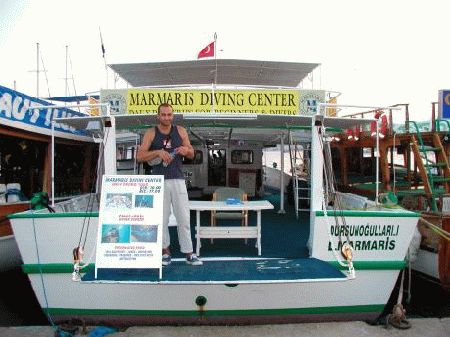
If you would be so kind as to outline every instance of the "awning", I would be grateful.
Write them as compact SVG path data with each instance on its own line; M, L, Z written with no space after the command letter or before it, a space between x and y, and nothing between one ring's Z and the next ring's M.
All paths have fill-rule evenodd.
M319 64L315 63L301 63L245 60L223 59L209 59L207 60L200 60L169 62L118 64L112 64L108 66L133 87L142 87L165 86L182 85L186 86L193 85L210 85L213 83L220 85L227 85L289 87L297 87L303 79L307 77Z

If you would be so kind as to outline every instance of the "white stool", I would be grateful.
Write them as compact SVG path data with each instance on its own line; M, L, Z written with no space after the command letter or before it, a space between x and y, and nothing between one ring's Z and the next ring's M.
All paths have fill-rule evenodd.
M14 202L18 202L20 201L20 197L21 187L20 183L10 183L6 185L7 202L9 203Z

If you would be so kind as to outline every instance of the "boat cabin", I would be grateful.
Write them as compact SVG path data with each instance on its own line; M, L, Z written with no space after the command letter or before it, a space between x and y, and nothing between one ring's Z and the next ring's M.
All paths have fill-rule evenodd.
M116 64L110 66L118 75L135 88L127 90L101 90L101 102L111 104L111 116L117 116L130 114L153 115L161 102L169 102L174 108L174 113L183 115L174 123L180 123L187 128L191 142L196 152L193 160L184 159L184 172L190 196L196 197L210 195L219 187L240 187L251 197L264 195L263 151L268 148L272 148L280 144L281 138L287 145L289 132L274 131L271 127L270 123L279 123L270 115L280 116L311 115L320 103L328 101L333 95L322 90L300 90L296 87L319 65L312 63L297 63L232 60L206 60L199 62L186 61L182 62L138 64ZM124 131L135 133L135 137L125 152L119 140L122 136L118 134L118 173L127 171L151 173L150 165L138 165L133 159L144 128L156 125L155 121L145 120L147 124L135 125L141 130L133 129ZM259 125L257 131L246 129L245 121L255 119L257 114L267 114L267 125ZM286 131L290 126L284 125Z

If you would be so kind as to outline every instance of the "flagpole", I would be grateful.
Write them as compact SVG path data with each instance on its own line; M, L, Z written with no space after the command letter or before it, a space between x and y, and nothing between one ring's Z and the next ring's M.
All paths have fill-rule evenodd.
M212 105L212 113L216 112L215 111L215 99L214 101L215 94L214 96L217 80L217 71L218 69L216 52L217 36L216 32L215 34L214 32L214 49L215 67L214 78L214 82L212 86L212 95L211 99Z
M214 36L214 48L215 66L215 71L214 86L216 86L217 82L217 73L218 69L217 58L217 34L215 31Z
M101 32L100 26L99 25L99 29L101 44L102 56L103 56L105 68L106 80L106 88L109 88L109 79L107 65L104 45Z

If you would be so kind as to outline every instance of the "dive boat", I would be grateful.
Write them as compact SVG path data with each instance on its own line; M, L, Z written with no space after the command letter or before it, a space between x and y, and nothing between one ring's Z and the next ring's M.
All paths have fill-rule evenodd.
M152 169L135 161L136 148L145 130L156 125L156 108L162 102L171 103L174 108L174 123L185 127L195 150L195 159L185 162L183 169L190 197L192 237L203 262L202 266L189 266L178 252L177 239L172 240L173 264L158 270L154 268L103 268L97 260L100 248L109 247L112 255L125 249L124 259L133 259L138 252L127 250L126 244L101 241L102 190L53 204L54 214L45 209L26 211L9 216L24 264L22 269L27 273L41 308L53 322L63 322L75 318L90 324L246 324L366 319L375 320L384 310L401 271L405 266L405 258L418 221L418 213L370 200L364 196L336 191L330 149L331 138L342 130L370 124L374 119L333 117L336 106L329 105L326 91L299 88L299 84L318 64L238 60L203 60L193 61L110 65L112 69L133 87L126 89L101 90L101 102L108 108L99 116L52 119L78 130L84 130L101 142L103 170L105 179L129 179L149 173ZM284 179L280 178L279 193L263 189L262 154L265 149L288 145L308 150L308 201L306 209L285 203ZM207 204L215 190L224 186L244 189L250 199L235 206L248 211L248 229L227 220L211 228L209 212L198 205ZM171 237L176 238L176 229L171 227ZM232 207L222 203L224 210Z
M91 174L94 170L91 166L91 160L97 145L92 141L92 137L62 125L54 125L54 140L52 144L52 117L83 116L80 112L68 109L32 109L36 106L49 106L49 102L25 95L15 90L0 86L0 210L0 271L20 266L22 262L7 215L29 209L33 194L40 192L49 192L51 188L51 148L53 144L57 159L55 169L59 177L58 188L55 192L55 198L68 198L75 195L88 192Z
M420 213L421 217L418 226L420 239L411 248L410 260L412 270L430 281L441 285L444 290L450 290L450 170L448 156L450 150L449 133L450 129L449 114L442 113L449 110L448 100L442 98L439 102L440 108L436 109L438 102L433 102L429 121L414 121L410 119L409 104L397 104L383 110L373 109L362 111L357 115L365 118L376 117L380 122L380 133L383 137L377 140L373 134L374 127L369 128L347 129L331 142L334 166L340 167L337 182L340 189L374 198L377 185L382 196L407 209ZM371 173L378 167L380 174L380 183L376 185ZM377 141L380 149L379 164L375 164ZM439 94L450 94L447 89Z

